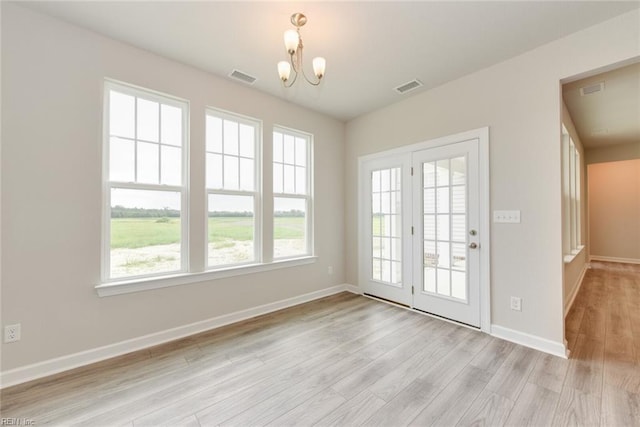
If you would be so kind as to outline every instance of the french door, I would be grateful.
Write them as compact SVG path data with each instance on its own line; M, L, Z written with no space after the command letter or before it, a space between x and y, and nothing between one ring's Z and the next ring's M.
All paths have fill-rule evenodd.
M410 186L406 185L411 179L410 170L410 158L405 155L395 155L366 162L362 171L364 179L360 181L364 188L361 193L365 200L360 203L366 207L361 218L361 235L366 233L366 244L362 245L365 271L364 289L368 293L404 305L411 306L412 301L411 274L411 264L404 259L412 252L411 241L404 236L406 229L411 222L411 211L405 207L411 196Z
M414 308L474 326L480 327L479 270L479 261L478 158L478 147L475 139L413 153L413 196L414 206L413 219L418 226L413 235L413 258Z
M489 228L481 224L481 206L489 203L480 199L480 171L479 138L464 138L460 136L432 148L422 148L389 155L383 155L361 160L360 179L360 285L365 293L472 326L481 327L481 256L488 256L488 237L481 234Z

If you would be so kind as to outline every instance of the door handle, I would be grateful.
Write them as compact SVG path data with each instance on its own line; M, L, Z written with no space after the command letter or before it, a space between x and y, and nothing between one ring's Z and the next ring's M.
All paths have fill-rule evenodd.
M478 248L478 244L474 242L473 242L469 244L469 248L471 249L475 249Z

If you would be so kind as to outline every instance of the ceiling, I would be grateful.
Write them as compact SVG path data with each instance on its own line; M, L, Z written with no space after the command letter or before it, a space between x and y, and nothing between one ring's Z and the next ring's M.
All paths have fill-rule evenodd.
M180 0L155 2L72 1L22 2L24 6L48 14L119 40L226 78L235 68L256 78L253 88L345 121L489 66L564 36L639 7L639 1L616 1L460 2L456 1L390 2L371 1L337 2L204 1L190 2ZM318 88L299 81L292 89L284 89L277 75L276 62L287 58L281 34L292 27L288 18L295 12L304 12L309 20L301 32L304 40L307 68L313 56L324 56L327 61L326 77ZM402 95L393 88L418 78L425 86Z
M563 85L563 97L579 136L580 140L585 148L601 147L626 143L640 143L640 62L579 80ZM593 88L599 90L592 93L583 95L580 88Z

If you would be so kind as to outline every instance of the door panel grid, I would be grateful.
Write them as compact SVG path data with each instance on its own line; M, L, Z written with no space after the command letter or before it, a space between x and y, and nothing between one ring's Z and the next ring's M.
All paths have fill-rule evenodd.
M423 205L424 209L423 218L423 266L424 270L422 290L424 292L467 301L466 250L466 230L467 226L466 215L466 157L462 156L423 163L422 168Z
M402 229L401 206L402 202L401 191L402 179L401 168L389 168L387 169L375 170L371 172L372 206L371 212L372 236L371 244L372 250L372 275L371 279L393 285L401 284L402 278Z

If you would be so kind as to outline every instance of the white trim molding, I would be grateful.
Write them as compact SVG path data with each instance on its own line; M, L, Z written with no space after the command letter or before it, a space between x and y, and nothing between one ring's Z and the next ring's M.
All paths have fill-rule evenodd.
M564 344L533 335L511 329L494 324L491 327L491 336L502 339L556 356L563 358L568 358L568 353L567 348Z
M568 299L565 303L565 307L564 316L565 318L567 316L580 290L585 276L587 271L590 267L590 263L585 263L581 272L581 273L576 281L573 285L573 289Z
M621 263L636 264L640 264L640 259L628 258L611 257L595 255L591 255L590 257L590 261L597 261L612 262Z
M569 264L570 263L584 250L585 246L581 245L575 250L571 251L571 253L569 254L564 255L563 260L565 264Z
M96 291L100 297L110 296L143 291L206 281L248 274L251 274L273 270L315 263L319 257L316 256L307 256L299 258L278 260L269 263L235 266L214 270L210 270L198 273L186 273L168 276L145 278L147 279L137 279L126 281L99 284L95 286Z
M359 295L363 295L363 293L362 289L358 286L350 284L346 284L346 291Z
M352 292L352 285L342 284L317 291L212 318L182 326L158 332L100 347L56 358L6 371L0 372L0 389L30 381L108 359L210 330L258 316L301 304L346 291Z

